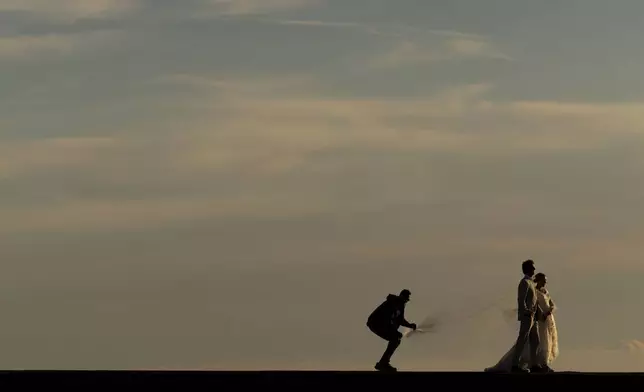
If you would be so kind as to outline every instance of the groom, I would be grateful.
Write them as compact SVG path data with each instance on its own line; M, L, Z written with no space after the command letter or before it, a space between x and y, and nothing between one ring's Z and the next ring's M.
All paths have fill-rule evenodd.
M519 335L516 342L512 365L512 372L519 372L524 373L529 371L518 366L526 343L530 344L530 372L541 372L544 368L538 363L539 335L537 320L539 310L536 287L533 277L536 270L535 265L533 260L527 260L522 263L522 269L525 277L520 281L518 288L518 319L520 323Z

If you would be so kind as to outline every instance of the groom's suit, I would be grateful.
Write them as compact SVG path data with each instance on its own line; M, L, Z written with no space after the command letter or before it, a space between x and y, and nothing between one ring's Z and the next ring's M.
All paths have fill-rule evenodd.
M531 277L525 276L520 282L518 288L518 319L520 322L520 329L515 348L513 360L513 366L518 366L522 354L526 343L530 343L530 357L532 366L539 365L538 360L539 336L537 320L537 314L539 310L536 285Z

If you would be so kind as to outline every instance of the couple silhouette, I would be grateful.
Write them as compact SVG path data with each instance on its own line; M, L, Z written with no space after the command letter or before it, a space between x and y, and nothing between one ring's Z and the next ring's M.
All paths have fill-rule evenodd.
M546 287L547 281L546 274L540 273L535 275L536 268L533 260L527 260L522 263L523 277L518 285L517 306L517 318L520 324L518 336L514 345L498 362L495 366L485 369L486 372L501 372L536 373L552 372L551 364L558 355L558 346L557 331L554 315L556 307ZM390 363L391 358L400 344L403 334L398 330L401 326L416 330L417 326L405 319L405 307L412 297L409 289L403 289L399 295L389 294L384 301L369 316L366 325L374 334L388 342L386 349L381 358L375 365L375 369L379 371L398 371Z

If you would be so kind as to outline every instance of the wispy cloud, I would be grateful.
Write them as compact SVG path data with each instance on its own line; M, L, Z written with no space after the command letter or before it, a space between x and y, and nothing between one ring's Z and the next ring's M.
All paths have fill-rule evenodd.
M171 74L161 76L151 81L151 83L187 86L197 90L204 90L211 93L217 91L229 97L239 95L261 97L275 97L288 92L295 93L303 91L307 91L307 89L319 87L318 79L309 74L295 74L284 76L240 75L199 74Z
M406 29L399 26L387 26L374 24L351 22L340 22L317 20L278 19L258 18L255 21L266 23L288 26L298 26L310 28L343 29L347 29L371 35L395 38L404 38Z
M31 206L20 208L0 208L1 213L9 223L0 226L0 234L40 232L75 233L88 231L150 229L186 222L247 216L255 218L277 218L300 217L319 214L320 207L310 199L303 203L285 202L279 198L264 197L250 196L214 200L207 196L202 197L160 198L141 200L78 200L61 198L55 203L49 205Z
M195 91L194 99L182 102L182 107L203 108L197 113L185 118L180 133L164 133L156 127L121 130L116 135L76 139L55 139L4 145L0 167L3 177L32 188L31 178L65 178L66 188L62 194L49 190L56 207L43 204L43 210L12 205L5 211L13 217L5 222L22 222L21 226L5 225L4 230L57 230L68 224L68 230L167 224L189 218L223 216L263 216L323 214L343 208L347 211L383 208L390 203L426 200L426 186L411 177L380 173L400 185L370 196L367 202L358 194L343 197L339 205L333 190L359 166L355 156L368 157L375 170L388 168L380 157L420 153L429 157L447 154L466 162L478 157L494 160L558 151L596 151L617 138L633 135L633 129L641 129L644 119L637 115L638 107L547 102L501 102L489 100L486 96L494 86L487 84L463 85L417 99L391 98L340 99L319 93L320 82L309 75L278 77L223 77L219 75L182 73L155 79L156 83L180 84ZM459 175L469 178L467 169L435 167L423 177L427 184L458 181ZM489 201L480 200L492 215L514 204L512 197L499 204L498 195ZM485 188L508 185L503 171L487 173ZM115 199L87 200L84 192L94 188ZM592 123L611 120L621 122L621 126L607 129ZM138 164L128 165L128 157L135 157ZM83 192L70 184L81 183ZM468 187L476 187L477 182L468 181ZM265 186L265 180L280 187ZM218 189L230 189L224 196ZM519 210L531 211L524 205ZM144 141L153 137L154 143Z
M318 20L314 19L290 19L268 18L264 17L253 19L259 22L277 24L317 28L342 29L353 29L368 34L394 38L419 39L426 38L430 36L438 36L453 39L479 41L486 41L490 39L482 35L452 30L431 29L408 25L393 23L373 23L346 21Z
M227 16L256 15L260 15L278 12L294 10L312 7L322 4L322 0L206 0L206 3L212 5L216 14Z
M36 172L50 172L54 170L61 170L83 167L90 163L102 159L101 152L114 146L115 140L110 138L98 137L79 137L75 138L58 138L30 139L18 141L4 141L0 146L0 178L8 178L28 173L32 174Z
M0 37L0 59L24 60L29 59L35 56L51 56L68 55L79 51L92 50L100 48L104 46L118 42L124 35L121 31L99 31L101 30L83 33L59 34L28 35L5 37Z
M511 61L511 57L501 52L490 42L482 39L466 38L455 38L448 40L446 44L450 53L466 57L486 57L506 60Z
M514 61L512 57L502 51L487 37L480 35L450 30L430 29L407 25L395 24L345 22L318 20L256 18L258 22L309 28L344 29L351 30L366 34L391 39L392 45L384 52L377 55L370 61L370 65L377 68L391 68L409 65L419 65L442 61L471 58L486 58L509 61Z
M4 0L0 2L0 11L27 11L45 17L60 20L75 20L80 18L93 17L107 17L123 15L137 8L142 3L138 0L59 0L52 1L46 0Z
M497 59L511 61L511 57L503 53L490 42L480 38L447 38L442 42L438 43L419 40L411 40L405 39L395 43L387 50L372 57L368 62L369 67L378 69L383 68L394 68L406 66L421 65L461 59L471 59L482 58Z
M19 12L9 19L11 23L0 33L0 60L12 60L51 59L72 54L80 51L105 50L109 44L117 42L127 33L113 25L108 26L97 21L106 18L116 19L126 17L142 6L142 2L138 0L101 0L93 1L71 0L50 1L40 0L8 0L0 2L0 12ZM92 19L95 24L83 25L81 19Z
M404 41L394 45L394 47L384 53L374 56L369 65L374 68L391 68L409 65L419 65L436 62L447 58L444 54L440 53L432 48L421 48L416 42Z

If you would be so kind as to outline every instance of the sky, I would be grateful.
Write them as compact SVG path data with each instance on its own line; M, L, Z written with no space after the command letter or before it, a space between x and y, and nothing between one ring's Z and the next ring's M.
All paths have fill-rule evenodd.
M568 0L564 2L511 0L0 0L0 308L2 312L0 368L18 369L371 369L386 345L365 328L366 316L390 293L412 290L406 318L419 323L428 316L440 320L434 332L405 339L391 362L403 370L480 370L496 363L514 342L517 324L503 315L514 307L521 262L530 257L548 277L550 291L559 308L557 315L561 354L552 368L585 371L640 371L644 369L643 262L644 139L643 2L635 0Z

